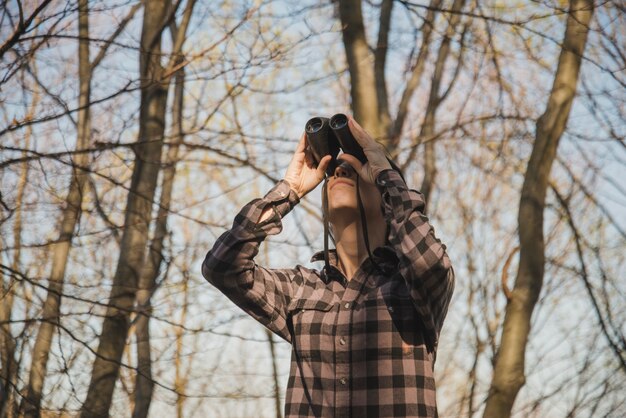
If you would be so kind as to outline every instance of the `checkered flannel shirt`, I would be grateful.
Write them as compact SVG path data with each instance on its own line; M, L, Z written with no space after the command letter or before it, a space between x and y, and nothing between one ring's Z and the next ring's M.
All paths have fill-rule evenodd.
M437 411L433 370L438 339L454 286L454 272L444 246L434 235L434 230L423 213L424 201L422 194L408 188L397 172L387 169L378 176L376 183L382 197L384 217L389 231L387 245L376 249L372 255L382 272L368 258L348 282L338 269L336 252L330 252L331 268L329 272L298 266L286 269L267 269L256 264L254 260L262 241L269 235L278 234L282 229L281 219L300 201L285 181L279 182L264 198L255 200L246 205L236 217L232 228L221 236L207 255L202 270L206 279L246 312L292 345L291 367L286 396L285 417L436 417ZM270 219L260 223L261 212L270 204L275 212ZM323 253L317 253L311 261L323 260Z

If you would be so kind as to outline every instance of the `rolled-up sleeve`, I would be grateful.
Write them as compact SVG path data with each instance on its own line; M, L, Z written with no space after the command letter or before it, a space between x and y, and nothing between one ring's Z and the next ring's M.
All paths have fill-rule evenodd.
M389 241L399 260L400 273L406 282L418 314L422 317L424 325L431 338L431 342L436 346L438 338L454 288L455 280L454 272L444 244L437 238L433 227L424 213L425 203L423 194L409 188L399 174L393 170L384 170L375 181L382 197L383 213L389 229Z
M254 259L258 253L260 245L267 236L282 232L282 219L300 200L285 181L281 181L261 199L256 199L246 205L235 218L232 228L221 235L206 256L202 266L202 272L207 281L216 287L238 306L264 325L287 341L291 339L286 323L287 307L294 292L294 280L300 272L296 269L267 269L256 264ZM271 217L260 223L261 215L269 205L274 212Z

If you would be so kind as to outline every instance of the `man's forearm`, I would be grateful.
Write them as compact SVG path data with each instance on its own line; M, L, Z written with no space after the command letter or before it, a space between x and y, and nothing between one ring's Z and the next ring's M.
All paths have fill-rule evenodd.
M272 217L274 213L274 209L272 205L268 205L262 212L259 221L259 223L266 221Z

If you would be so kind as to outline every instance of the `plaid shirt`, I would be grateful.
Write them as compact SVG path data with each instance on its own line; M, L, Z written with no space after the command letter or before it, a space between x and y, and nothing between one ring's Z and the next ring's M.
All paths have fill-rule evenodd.
M454 273L444 245L435 237L433 228L423 213L424 201L422 194L408 188L397 172L387 169L379 175L376 182L382 197L383 210L389 233L387 245L376 249L372 254L382 273L367 259L348 282L338 269L336 252L330 252L331 271L327 273L301 266L288 269L267 269L253 262L260 244L269 235L278 234L282 229L281 219L298 203L298 197L283 180L263 198L252 201L236 216L233 227L219 238L203 263L203 276L237 305L276 334L292 344L291 367L286 396L285 417L436 417L437 411L433 370L438 338L454 287ZM259 223L262 210L271 204L275 212L269 220ZM316 253L311 261L323 260L323 253Z

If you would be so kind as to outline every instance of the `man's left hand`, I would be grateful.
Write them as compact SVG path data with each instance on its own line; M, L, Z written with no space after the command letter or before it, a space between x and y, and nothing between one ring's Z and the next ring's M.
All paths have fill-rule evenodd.
M364 164L359 161L355 156L344 153L337 158L345 161L350 164L361 177L368 183L374 184L375 180L380 172L392 168L383 150L382 146L377 143L350 115L349 120L349 128L356 140L362 148L368 161Z

